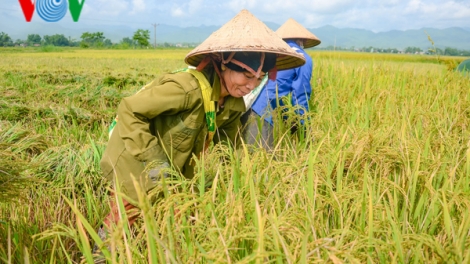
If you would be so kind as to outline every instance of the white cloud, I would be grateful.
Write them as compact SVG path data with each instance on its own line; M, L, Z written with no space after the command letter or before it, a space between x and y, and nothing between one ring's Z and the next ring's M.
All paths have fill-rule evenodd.
M409 14L423 13L429 10L430 8L429 4L427 5L423 4L420 0L411 0L407 5L404 11L404 13Z
M232 0L227 3L230 10L234 11L237 13L243 9L246 9L253 13L254 10L256 10L256 6L258 5L257 0Z
M436 7L433 11L435 11L436 15L440 18L444 19L448 18L452 18L456 19L459 18L466 19L470 18L470 7L469 3L459 3L451 1L446 3L445 3Z
M190 0L189 2L179 3L172 3L172 7L170 7L171 11L171 16L176 18L180 18L183 17L189 21L198 19L197 18L197 14L203 13L207 11L204 6L205 6L204 0Z
M426 27L437 27L442 28L456 26L467 27L470 14L470 0L328 0L230 0L226 1L214 0L173 0L159 1L137 0L86 0L81 15L81 20L84 24L89 19L95 21L107 21L111 23L119 23L120 20L138 24L161 23L178 26L216 25L221 26L243 9L247 9L260 20L280 24L284 23L288 18L292 18L308 28L315 28L328 25L366 29L376 31L415 29ZM9 12L23 21L25 21L18 2L0 0L0 12ZM0 16L0 23L11 23Z
M314 27L318 27L323 24L324 19L325 21L325 16L323 15L319 15L310 13L306 15L303 23L301 23L302 22L296 20L296 21L302 24L306 25L306 27L312 27L312 24Z
M305 0L300 2L305 2L304 7L308 6L309 1L311 6L310 10L315 12L324 13L329 13L329 14L341 12L349 9L357 4L357 1L351 0L330 0L326 1L322 0L318 0L310 1Z
M188 5L188 12L191 14L197 13L198 12L202 10L203 10L204 5L203 0L191 0Z
M132 9L131 13L134 14L142 11L146 9L146 6L144 0L132 0Z
M183 11L180 7L177 7L172 10L171 11L171 15L174 17L182 17L184 16L184 12Z
M468 2L452 1L437 1L425 3L419 0L412 0L407 5L403 13L403 20L410 25L416 28L425 27L437 27L442 28L456 26L464 26L468 25L468 19L470 16L470 6Z
M128 1L124 0L114 0L111 5L108 0L95 0L95 3L88 5L86 1L84 8L89 7L91 11L91 14L98 14L97 17L102 18L106 18L106 16L109 16L114 17L125 12L129 10L128 5L129 7L129 5Z

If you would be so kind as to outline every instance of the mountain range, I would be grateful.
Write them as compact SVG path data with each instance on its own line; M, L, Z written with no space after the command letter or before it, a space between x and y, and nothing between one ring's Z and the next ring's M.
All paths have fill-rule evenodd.
M433 46L430 39L434 42L435 47L443 49L447 47L462 50L470 50L470 28L466 27L455 27L442 29L432 28L427 28L399 31L401 30L395 30L384 32L374 32L369 30L353 28L338 28L328 25L316 28L307 28L322 41L318 48L324 48L328 46L332 46L346 48L361 48L365 47L384 48L396 48L400 50L409 47L418 47L425 50ZM103 32L105 37L116 43L126 37L132 38L135 31L140 28L150 30L150 43L154 43L156 36L156 41L159 45L165 42L174 44L181 43L191 43L196 44L201 42L207 38L211 33L217 30L221 26L213 26L181 27L164 24L158 24L154 33L154 27L150 25L143 27L132 25L119 26L113 25L101 25L85 26L79 23L68 24L54 23L12 23L6 24L2 23L0 26L0 32L6 32L13 40L20 39L26 39L28 34L38 34L43 37L45 35L63 34L65 36L72 39L79 40L82 33L87 32ZM280 25L272 22L264 22L267 26L273 30L277 30Z
M340 29L332 26L324 26L319 28L309 30L322 40L322 45L333 45L340 46L344 48L349 48L353 47L358 48L364 47L391 48L403 49L407 47L418 47L426 50L434 45L435 47L443 49L447 47L462 50L470 50L470 28L463 28L455 27L443 29L429 28L402 31L396 30L375 33L368 30L349 28L344 28Z

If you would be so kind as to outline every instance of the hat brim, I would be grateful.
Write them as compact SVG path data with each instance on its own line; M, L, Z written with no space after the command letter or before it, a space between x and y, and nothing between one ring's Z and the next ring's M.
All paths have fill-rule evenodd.
M216 49L208 51L204 51L196 52L192 53L191 55L186 57L185 62L190 65L196 66L209 54L217 53L222 52L241 52L245 51L256 52L262 52L273 53L277 55L276 64L276 68L279 70L289 69L301 66L305 63L305 59L302 54L298 53L293 50L293 52L281 52L277 50L273 51L264 49L252 49L248 50L244 49L230 49L224 48L226 49Z
M208 54L214 54L218 55L223 52L240 52L244 51L273 53L277 55L276 64L276 68L279 70L289 69L301 66L305 63L305 59L302 54L298 53L293 49L272 30L246 10L242 10L240 13L224 25L218 30L214 32L203 42L185 56L185 61L188 65L197 66Z

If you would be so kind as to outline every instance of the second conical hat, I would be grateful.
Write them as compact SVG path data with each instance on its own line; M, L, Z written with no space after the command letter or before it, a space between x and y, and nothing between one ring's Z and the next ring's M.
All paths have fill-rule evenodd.
M304 42L304 48L308 48L316 46L321 43L320 39L296 21L290 17L276 32L282 39L302 39Z
M305 63L305 59L302 54L296 52L275 33L248 11L244 9L228 22L219 29L211 34L208 38L190 52L185 56L185 62L190 65L196 66L209 54L220 54L220 52L244 51L251 52L264 52L277 54L276 66L278 70L288 69L298 67Z

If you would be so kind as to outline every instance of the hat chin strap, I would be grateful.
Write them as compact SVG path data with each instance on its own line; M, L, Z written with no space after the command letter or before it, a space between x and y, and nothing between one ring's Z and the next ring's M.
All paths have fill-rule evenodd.
M196 70L200 72L201 71L204 69L211 60L211 56L207 55L209 56L204 57L204 59L196 66Z
M222 85L226 88L227 88L226 84L216 63L216 60L220 60L217 57L209 55L207 55L198 65L196 68L196 70L200 72L206 67L209 62L212 62L214 68L217 74Z
M274 67L270 70L268 72L268 78L273 81L275 81L277 77L277 66Z

